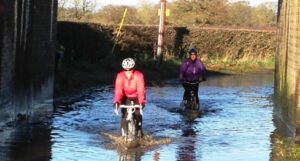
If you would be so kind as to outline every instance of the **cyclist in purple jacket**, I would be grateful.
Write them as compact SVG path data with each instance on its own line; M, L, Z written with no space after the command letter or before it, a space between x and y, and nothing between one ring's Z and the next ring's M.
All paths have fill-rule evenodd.
M199 83L206 80L206 69L203 63L200 59L197 58L197 50L194 48L193 48L189 50L189 58L185 59L182 63L180 67L180 73L179 77L183 87L185 91L184 92L183 99L183 103L184 103L188 102L186 100L190 98L190 92L192 89L196 97L197 103L199 106L199 100L198 93Z

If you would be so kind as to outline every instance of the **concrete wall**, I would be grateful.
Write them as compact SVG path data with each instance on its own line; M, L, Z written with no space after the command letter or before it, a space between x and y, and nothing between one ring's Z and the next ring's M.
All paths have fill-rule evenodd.
M34 113L34 111L43 111L38 108L43 107L51 109L51 106L43 106L46 100L51 100L53 93L53 77L55 45L56 21L57 0L38 1L30 0L1 0L0 3L0 73L0 125L8 121L13 121L18 114L30 115Z
M288 126L292 132L298 136L300 136L300 0L279 0L278 25L278 45L276 57L276 64L275 87L276 101L278 106L277 110L278 114Z

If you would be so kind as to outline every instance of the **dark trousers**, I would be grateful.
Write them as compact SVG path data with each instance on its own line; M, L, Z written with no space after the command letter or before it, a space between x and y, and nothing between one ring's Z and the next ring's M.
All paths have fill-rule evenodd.
M140 111L138 108L133 114L133 119L134 119L136 124L134 125L136 125L135 130L136 128L136 134L139 135L143 136L142 125L142 114L141 116ZM126 134L128 130L128 123L127 125L128 121L126 120L127 114L127 110L125 109L121 109L122 116L121 119L121 128L125 129L124 130ZM135 103L133 104L138 104L138 102L137 98L123 98L122 103L123 104L127 105L131 105L132 100ZM140 131L140 135L139 133Z
M190 83L182 83L182 85L185 91L184 90L183 100L189 100L191 97L191 92L192 90L195 96L196 96L196 100L199 105L199 99L198 95L199 83L192 84Z

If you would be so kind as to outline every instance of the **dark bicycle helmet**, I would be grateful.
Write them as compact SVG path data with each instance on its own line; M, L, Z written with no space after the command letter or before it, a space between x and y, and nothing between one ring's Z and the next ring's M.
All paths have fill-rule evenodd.
M197 50L195 48L191 48L188 53L190 54L194 53L197 54Z

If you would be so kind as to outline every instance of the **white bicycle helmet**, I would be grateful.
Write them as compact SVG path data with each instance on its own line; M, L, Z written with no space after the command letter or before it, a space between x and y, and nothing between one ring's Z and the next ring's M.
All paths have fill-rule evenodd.
M122 61L122 65L123 69L130 69L134 67L135 66L135 62L134 59L131 58L127 58Z

